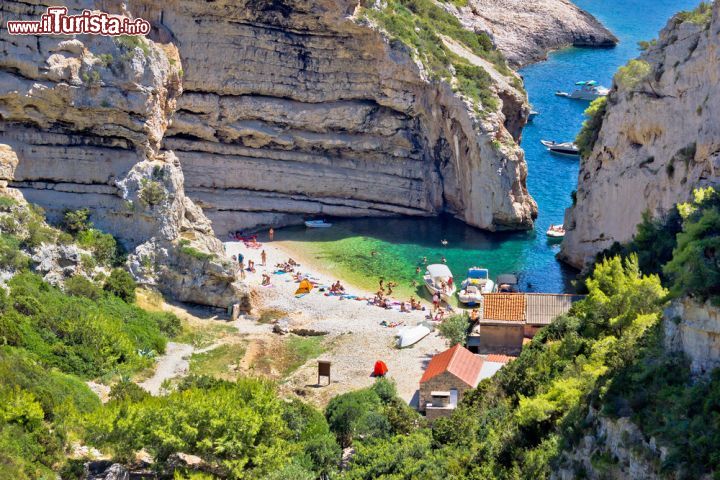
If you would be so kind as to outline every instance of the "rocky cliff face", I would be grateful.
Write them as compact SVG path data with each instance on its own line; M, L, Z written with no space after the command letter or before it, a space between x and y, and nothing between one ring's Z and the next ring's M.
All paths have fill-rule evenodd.
M185 174L187 194L203 207L218 234L262 225L296 223L311 215L363 216L452 214L469 224L488 229L530 227L536 208L525 187L526 165L517 143L526 107L525 97L506 81L495 88L505 107L481 119L444 83L430 82L404 46L390 42L369 26L359 25L352 16L358 2L327 0L323 1L243 2L222 1L209 4L180 0L167 8L139 9L139 14L156 23L178 46L184 69L184 93L163 143L179 157Z
M517 67L545 59L548 52L569 46L609 48L617 44L618 39L590 14L580 9L569 0L469 0L467 6L456 9L458 16L467 27L489 33L498 49L503 52L510 64Z
M222 244L213 236L208 220L185 194L180 163L172 153L161 150L161 143L177 98L181 91L179 64L176 50L170 45L162 46L146 40L95 36L61 37L9 36L3 27L0 42L0 156L2 181L22 193L27 200L45 207L50 219L58 220L65 209L90 208L95 226L115 235L132 251L130 263L144 265L141 280L156 281L161 288L179 300L222 306L234 301L247 305L247 296L242 286L236 283L233 267L222 259ZM37 19L47 6L5 1L0 7L3 19ZM188 244L207 255L186 255ZM150 250L154 256L138 260L138 255Z
M663 323L667 350L674 352L681 352L689 359L691 371L695 375L705 375L720 366L720 309L709 302L702 304L688 298L674 301L665 313Z
M618 242L625 242L631 239L646 210L656 217L667 213L676 203L688 201L694 187L717 182L720 163L720 125L716 120L720 112L720 4L716 3L709 21L701 19L683 21L685 17L677 17L671 20L658 39L629 69L620 72L608 100L608 106L597 141L589 157L582 161L577 190L577 204L566 213L565 224L567 231L559 257L580 268L594 257L596 253Z

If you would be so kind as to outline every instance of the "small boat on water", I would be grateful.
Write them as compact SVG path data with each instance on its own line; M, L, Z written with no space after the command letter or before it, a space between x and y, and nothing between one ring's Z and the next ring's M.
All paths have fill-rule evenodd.
M568 142L558 143L554 141L542 140L541 139L541 143L552 153L559 155L576 157L580 155L579 150L576 144L572 142Z
M539 112L534 110L531 110L529 113L527 121L528 123L532 122L537 115L539 115Z
M549 241L555 241L564 239L565 233L564 226L562 225L551 225L546 232Z
M430 328L423 325L419 325L412 327L406 327L401 329L398 333L398 339L397 344L398 348L404 348L412 345L418 342L427 336L431 332Z
M473 267L468 270L468 275L461 285L461 289L458 295L460 302L471 305L481 303L483 294L492 292L494 288L494 282L489 279L489 271L484 268Z
M447 302L450 297L456 292L456 288L451 271L445 264L432 264L427 266L427 269L424 276L424 282L427 289L431 294L438 293L443 300Z
M323 220L309 220L304 222L306 227L309 228L328 228L332 226L332 223L328 223Z
M576 82L576 84L579 88L570 93L560 91L556 92L556 95L562 97L579 100L592 101L600 97L607 96L609 93L609 89L605 87L600 86L597 81L591 80L589 81L584 81Z
M517 275L511 274L500 274L496 279L495 292L500 293L519 293L519 284Z

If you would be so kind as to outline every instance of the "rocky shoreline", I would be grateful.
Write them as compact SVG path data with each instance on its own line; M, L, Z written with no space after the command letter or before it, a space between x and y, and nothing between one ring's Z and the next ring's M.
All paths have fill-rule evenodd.
M620 41L592 15L578 7L569 0L469 0L467 6L459 8L449 6L467 28L489 33L495 45L505 56L512 68L519 68L546 59L549 52L571 46L597 48L612 48Z

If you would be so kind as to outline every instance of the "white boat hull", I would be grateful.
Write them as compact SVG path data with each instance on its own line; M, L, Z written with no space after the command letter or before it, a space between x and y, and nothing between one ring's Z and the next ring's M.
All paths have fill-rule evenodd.
M425 279L425 286L431 295L434 295L435 293L439 294L441 299L446 302L454 295L457 289L453 283L452 287L447 287L444 293L442 289L435 286L430 278L426 276Z
M308 228L328 228L332 226L332 223L321 222L317 221L305 221L305 226Z
M599 93L586 91L582 91L578 90L571 93L563 92L556 92L557 97L558 96L575 100L587 101L591 102L598 98L602 97L607 96L607 93Z
M430 334L431 330L427 327L422 325L418 325L414 327L410 327L406 328L399 332L397 346L400 348L405 348L415 344Z
M482 295L488 293L492 293L494 289L495 285L492 280L488 280L483 284L479 286L479 291L476 293L468 293L466 290L466 286L468 281L466 280L463 284L461 289L458 294L458 298L461 303L466 304L480 304L482 301Z

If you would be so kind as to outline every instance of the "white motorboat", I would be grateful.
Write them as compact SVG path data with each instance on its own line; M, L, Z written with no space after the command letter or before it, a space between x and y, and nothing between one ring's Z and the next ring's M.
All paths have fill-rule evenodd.
M555 95L572 99L588 101L592 101L600 97L607 96L610 90L605 87L599 86L597 81L592 80L590 81L584 81L576 82L576 84L579 88L570 93L559 91Z
M580 155L579 149L575 143L571 142L558 143L553 141L541 140L541 143L552 153L559 155L576 157Z
M472 305L481 303L483 294L492 292L494 288L494 282L489 277L489 271L483 268L473 267L468 270L467 278L462 282L461 289L457 295L461 303Z
M498 293L519 293L519 284L517 275L511 274L500 274L496 279L496 285L494 291Z
M304 222L306 227L309 228L327 228L332 226L332 223L328 223L323 220L309 220Z
M419 325L412 327L406 327L401 329L398 333L398 339L397 344L398 348L404 348L412 345L418 342L427 336L431 332L430 328L423 325Z
M428 266L424 278L424 282L426 287L431 294L438 293L443 300L447 302L450 297L456 292L456 286L450 269L445 264L433 264Z
M539 112L534 110L531 110L529 113L527 121L529 123L531 123L538 114L539 116Z
M557 226L553 225L545 232L549 240L560 240L565 237L565 232L564 227L562 224Z

